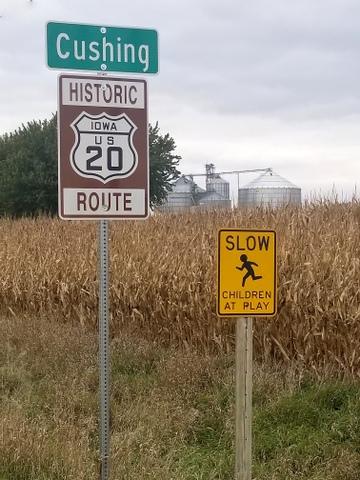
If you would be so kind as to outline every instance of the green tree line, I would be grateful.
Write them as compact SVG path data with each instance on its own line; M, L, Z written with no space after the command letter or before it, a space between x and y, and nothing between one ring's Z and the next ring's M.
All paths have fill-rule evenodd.
M58 211L58 173L57 134L57 118L54 114L50 120L38 121L34 120L23 125L12 133L7 133L0 137L0 216L20 217L42 214L56 215ZM174 140L169 134L161 135L158 123L153 126L149 124L149 160L150 206L154 207L162 203L165 199L173 181L179 177L180 173L177 168L181 157L175 154L176 145Z

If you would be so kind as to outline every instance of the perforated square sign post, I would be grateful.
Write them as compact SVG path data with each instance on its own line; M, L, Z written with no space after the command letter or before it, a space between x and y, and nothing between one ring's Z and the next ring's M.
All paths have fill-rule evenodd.
M88 76L60 75L58 79L58 141L59 163L59 216L63 219L145 219L149 214L148 132L147 85L146 80L103 76Z
M258 230L220 229L218 233L217 258L217 314L222 317L252 317L259 316L263 317L274 316L277 311L277 294L276 290L277 282L276 253L276 232L272 230Z

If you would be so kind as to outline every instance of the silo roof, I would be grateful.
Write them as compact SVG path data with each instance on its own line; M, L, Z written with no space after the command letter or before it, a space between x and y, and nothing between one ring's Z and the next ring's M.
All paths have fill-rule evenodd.
M209 181L208 183L214 184L212 183L226 184L230 182L228 182L221 177L220 176L216 176L216 177L209 179Z
M285 179L271 170L265 172L255 179L246 184L243 188L247 189L258 188L293 188L299 189L299 187Z

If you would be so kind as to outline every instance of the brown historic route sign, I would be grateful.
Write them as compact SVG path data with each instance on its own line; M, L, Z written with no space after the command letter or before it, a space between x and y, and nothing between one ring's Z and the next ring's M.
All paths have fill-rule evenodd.
M145 80L99 76L88 76L60 75L58 81L58 103L59 199L59 214L62 219L143 219L148 217L149 207L147 84Z

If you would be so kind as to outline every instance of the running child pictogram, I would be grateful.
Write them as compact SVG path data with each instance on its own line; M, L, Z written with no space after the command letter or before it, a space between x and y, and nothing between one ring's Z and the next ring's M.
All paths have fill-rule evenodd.
M258 280L264 277L256 275L255 274L253 267L254 266L258 267L258 264L254 262L248 260L248 258L246 254L242 254L239 259L243 262L242 266L236 266L236 270L237 269L241 271L245 269L247 271L242 280L242 287L244 287L247 279L250 277L254 280Z

